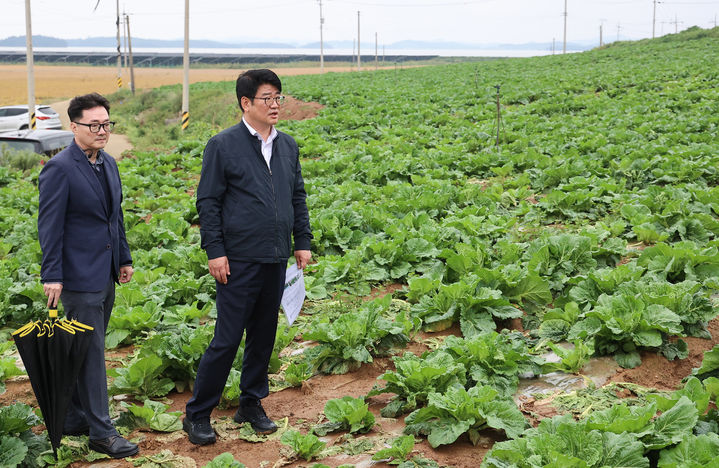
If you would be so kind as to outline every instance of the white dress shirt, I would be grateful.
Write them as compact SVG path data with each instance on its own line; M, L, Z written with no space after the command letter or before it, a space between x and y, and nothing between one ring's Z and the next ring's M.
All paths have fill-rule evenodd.
M273 125L271 132L266 142L259 133L245 120L243 115L242 120L251 134L260 140L261 144L261 151L264 158L269 169L270 167L270 162L272 154L273 141L277 136L277 131Z

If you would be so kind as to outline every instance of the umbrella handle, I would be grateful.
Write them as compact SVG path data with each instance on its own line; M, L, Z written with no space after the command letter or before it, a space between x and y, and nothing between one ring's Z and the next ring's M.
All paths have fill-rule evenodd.
M74 319L69 322L71 326L75 328L79 331L90 331L94 330L94 327L78 322L78 321Z
M24 326L12 333L13 336L24 337L27 335L36 328L40 329L39 322L39 321L35 322L30 322L24 325Z
M56 318L58 317L58 313L57 308L50 308L48 311L49 318Z
M53 322L53 327L58 327L67 332L74 335L76 333L76 329L72 327L71 322L69 322L63 319L64 320L57 320Z

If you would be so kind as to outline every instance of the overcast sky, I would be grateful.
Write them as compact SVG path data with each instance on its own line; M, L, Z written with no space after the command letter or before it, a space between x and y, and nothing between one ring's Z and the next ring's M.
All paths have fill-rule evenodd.
M353 40L357 33L357 12L360 11L362 43L374 44L376 31L381 45L403 40L423 40L487 44L562 41L565 0L323 0L324 36L325 41ZM320 9L318 0L190 0L190 38L240 42L286 42L297 44L319 41L320 29L319 25ZM652 36L653 0L567 0L567 41L598 40L600 23L604 25L604 41L609 42L617 39L638 39ZM96 0L31 0L33 34L67 38L115 35L116 0L101 0L95 11ZM120 0L120 9L129 13L133 37L160 39L181 39L183 34L184 0ZM695 25L704 28L714 27L719 10L719 0L667 0L656 3L656 34L675 32L675 19L679 30ZM25 34L25 0L0 0L0 38Z

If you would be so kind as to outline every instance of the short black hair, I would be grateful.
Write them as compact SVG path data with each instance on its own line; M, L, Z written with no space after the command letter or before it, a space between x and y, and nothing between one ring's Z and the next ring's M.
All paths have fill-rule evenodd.
M110 108L110 102L104 97L96 92L88 94L74 97L70 102L68 108L68 115L71 122L74 122L82 117L83 111L89 109L101 106L105 108L109 116Z
M241 97L254 98L259 87L264 84L269 84L277 88L278 92L282 92L282 87L280 79L272 70L266 69L255 69L253 70L248 70L238 76L236 83L236 92L238 103L240 110L244 112L242 108L241 101Z

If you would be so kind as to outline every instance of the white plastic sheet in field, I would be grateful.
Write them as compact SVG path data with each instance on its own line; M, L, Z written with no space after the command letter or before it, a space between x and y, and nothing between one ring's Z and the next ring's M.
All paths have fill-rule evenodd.
M281 300L281 304L289 325L293 323L299 314L305 298L305 290L303 270L297 268L296 263L287 268L283 295Z

